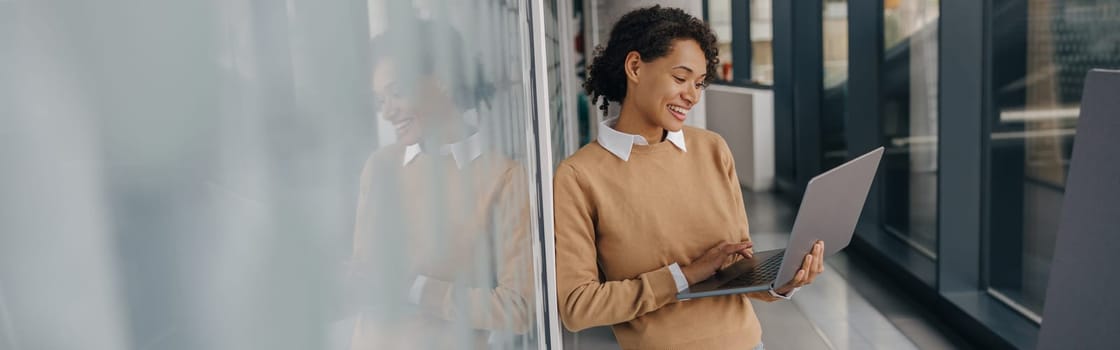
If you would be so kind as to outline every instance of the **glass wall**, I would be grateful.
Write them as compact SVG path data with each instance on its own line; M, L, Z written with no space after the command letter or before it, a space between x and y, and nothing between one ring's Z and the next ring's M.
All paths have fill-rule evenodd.
M818 99L798 86L814 86L823 77L820 120L823 154L819 166L828 168L830 127L846 110L853 111L845 123L848 147L868 149L883 145L888 147L879 178L865 209L853 251L884 265L884 271L923 299L923 295L938 301L932 311L947 319L970 320L956 330L992 348L1012 347L1031 348L1039 329L1073 145L1084 78L1090 69L1120 69L1120 4L1113 0L898 0L846 1L848 10L840 16L844 1L821 0L822 43L792 30L779 31L780 71L775 93L779 114L785 106L787 125L778 124L777 136L792 140L799 126L790 124L808 119L791 111L793 106L814 106ZM779 157L778 170L800 171L816 167L814 146ZM804 28L808 12L788 3L778 3L778 28ZM791 58L813 57L817 48L822 48L822 75L789 73L816 67L781 66ZM809 159L781 168L781 158ZM841 64L848 64L852 74L843 79ZM835 23L842 18L852 18L845 29ZM848 32L848 42L839 41L838 33ZM842 48L851 60L840 60Z
M0 1L0 159L0 337L0 349L485 349L536 348L543 335L539 257L540 236L534 192L538 187L533 94L525 7L510 1L185 1L165 2L110 0L96 2Z
M577 82L573 72L576 67L572 60L573 52L562 52L562 50L570 50L576 46L575 39L566 26L561 32L561 21L568 21L567 25L572 25L573 19L569 17L571 12L570 8L561 9L561 6L572 6L568 1L549 0L543 6L545 35L544 42L546 46L545 64L547 71L547 95L549 102L549 114L551 137L552 165L553 169L574 150L569 144L575 142L578 130L574 124L579 121L573 106L576 96L569 84L581 85L582 82Z
M758 84L769 86L774 84L773 50L773 32L772 0L749 0L750 4L749 12L750 24L749 28L751 51L751 81Z
M720 63L716 73L718 80L729 81L734 81L734 71L732 45L732 23L733 17L731 0L706 0L707 6L707 22L712 29L716 33Z
M937 189L938 161L937 146L938 124L937 98L938 86L938 24L939 0L883 0L883 47L881 67L881 105L883 138L887 149L883 162L884 186L883 226L888 233L901 239L918 252L931 259L936 259L937 231Z
M1042 312L1071 154L1085 74L1092 68L1120 69L1120 2L1103 0L994 0L992 6L991 92L993 103L987 117L990 124L988 180L989 211L988 292L1037 322Z
M826 0L822 5L822 29L823 75L821 121L822 170L830 169L848 160L845 132L848 70L848 0Z
M750 0L744 3L728 0L703 0L706 7L706 20L716 34L720 60L717 75L718 79L723 81L768 86L773 84L772 14L771 5L772 0ZM736 75L736 60L738 60L738 67L742 67Z

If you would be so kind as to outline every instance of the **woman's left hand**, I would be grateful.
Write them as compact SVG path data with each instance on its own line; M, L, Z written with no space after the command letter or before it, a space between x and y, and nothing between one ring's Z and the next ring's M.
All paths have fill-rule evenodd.
M783 295L787 295L795 289L810 284L824 269L823 261L824 245L824 241L818 241L814 244L810 253L805 256L801 267L797 272L792 280L784 285L775 289L774 292ZM770 294L768 290L760 292L751 293L749 297L765 301L773 301L781 299Z
M775 289L775 292L782 295L786 295L794 289L800 287L811 284L814 279L824 270L823 260L824 248L824 241L817 241L814 245L810 253L805 256L801 268L797 272L791 281L780 287Z

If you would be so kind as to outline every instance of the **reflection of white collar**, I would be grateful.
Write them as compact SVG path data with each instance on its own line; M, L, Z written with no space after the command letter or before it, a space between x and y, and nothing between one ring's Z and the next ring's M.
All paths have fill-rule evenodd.
M643 136L624 133L613 128L618 121L618 117L601 122L599 126L598 141L601 146L624 161L628 161L633 145L648 145L647 140ZM668 131L666 135L666 140L670 142L682 151L687 152L684 136L683 129L679 131Z
M446 155L450 154L454 159L458 168L461 169L480 156L482 152L480 132L476 132L465 139L456 143L440 145L438 154L442 155ZM423 151L419 144L413 144L406 147L403 159L402 166L408 165L411 162Z

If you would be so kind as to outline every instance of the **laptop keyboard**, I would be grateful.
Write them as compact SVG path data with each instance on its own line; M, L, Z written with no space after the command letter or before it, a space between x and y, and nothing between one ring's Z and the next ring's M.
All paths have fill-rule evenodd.
M750 271L743 274L732 280L727 284L734 284L747 285L770 282L774 280L777 276L784 254L774 254L756 266Z

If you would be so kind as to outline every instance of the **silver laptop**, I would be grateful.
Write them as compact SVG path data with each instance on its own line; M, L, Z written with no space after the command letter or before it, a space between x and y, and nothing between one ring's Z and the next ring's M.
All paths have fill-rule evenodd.
M756 252L752 259L744 259L718 272L714 276L691 287L678 295L678 299L684 299L762 291L781 286L792 280L802 264L805 255L810 252L814 243L819 240L825 243L825 257L834 254L849 244L880 162L885 148L881 147L810 179L807 187L786 248Z

